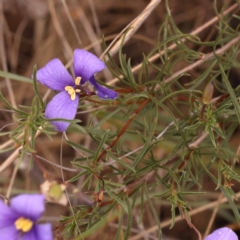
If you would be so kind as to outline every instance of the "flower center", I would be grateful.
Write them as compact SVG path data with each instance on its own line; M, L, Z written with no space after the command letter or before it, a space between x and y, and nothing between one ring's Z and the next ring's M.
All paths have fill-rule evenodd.
M75 87L70 86L66 86L65 88L65 92L66 90L71 97L71 100L75 100L76 96L76 93L80 93L82 91L78 88L76 87L80 86L81 78L82 77L77 77L75 80Z
M29 232L31 229L33 225L33 223L30 219L26 219L26 218L21 217L19 218L15 221L15 226L17 230L21 230L23 232Z

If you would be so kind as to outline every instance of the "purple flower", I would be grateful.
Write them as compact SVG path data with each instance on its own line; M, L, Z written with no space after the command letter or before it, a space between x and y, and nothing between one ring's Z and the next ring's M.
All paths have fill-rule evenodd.
M220 228L216 230L205 238L204 240L238 240L238 238L236 234L229 228L225 227L221 228Z
M37 225L36 222L41 216L44 210L44 196L40 194L25 194L14 197L10 202L10 207L4 204L0 198L0 239L19 240L52 240L53 238L52 233L51 224L41 224Z
M90 52L80 49L76 49L74 52L74 65L75 81L71 76L59 59L54 59L49 62L42 68L37 71L36 77L39 82L53 90L60 91L48 104L45 111L45 118L59 118L71 120L75 117L77 111L79 98L79 93L86 90L82 86L85 82L89 81L92 86L97 90L95 91L99 98L104 99L114 99L117 97L117 93L114 91L98 84L94 78L94 74L100 72L106 67L103 61ZM64 132L68 127L70 122L54 121L52 123L58 131Z

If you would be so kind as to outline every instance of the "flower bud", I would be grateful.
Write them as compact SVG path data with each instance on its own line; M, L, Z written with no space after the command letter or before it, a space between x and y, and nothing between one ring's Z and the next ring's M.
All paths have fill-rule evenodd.
M202 102L206 105L207 105L211 102L214 90L214 86L212 82L210 82L205 88L202 95Z

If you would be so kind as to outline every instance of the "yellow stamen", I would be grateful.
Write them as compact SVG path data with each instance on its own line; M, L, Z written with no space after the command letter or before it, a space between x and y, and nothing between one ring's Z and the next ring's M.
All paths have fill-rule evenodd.
M71 100L75 100L76 97L76 93L73 87L69 86L66 86L65 89L71 97Z
M70 86L66 86L65 89L66 91L70 91L68 90L72 89L74 88Z
M15 226L17 230L21 230L23 232L29 232L31 229L33 225L33 223L30 219L26 219L26 218L21 217L19 218L15 221Z
M75 80L75 85L78 85L79 86L82 78L81 77L77 77Z
M76 89L75 91L76 93L80 93L82 91L80 89Z

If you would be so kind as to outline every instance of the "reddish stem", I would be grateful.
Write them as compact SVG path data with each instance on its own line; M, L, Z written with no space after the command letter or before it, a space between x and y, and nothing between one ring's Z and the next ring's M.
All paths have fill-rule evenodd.
M194 150L190 150L188 154L185 158L183 162L179 165L178 170L179 171L185 164L190 158L190 156L193 151Z
M149 98L145 100L135 112L133 116L133 117L130 118L121 130L119 134L118 134L116 138L109 146L110 147L108 147L102 151L102 152L99 156L97 160L98 161L105 155L107 151L113 147L118 141L123 134L124 134L126 130L133 120L143 108L149 101L150 100Z
M116 100L109 103L110 102L101 101L93 99L84 99L87 101L102 105L116 106L122 104L120 101ZM129 105L134 103L139 104L140 104L144 101L142 100L135 101L133 100L129 100L125 103Z
M113 90L119 93L130 93L135 92L135 89L131 88L128 88L124 89L119 89ZM80 98L88 96L96 95L96 93L94 92L91 92L87 93L82 93L80 94ZM137 88L141 93L143 90L143 88L139 87Z

